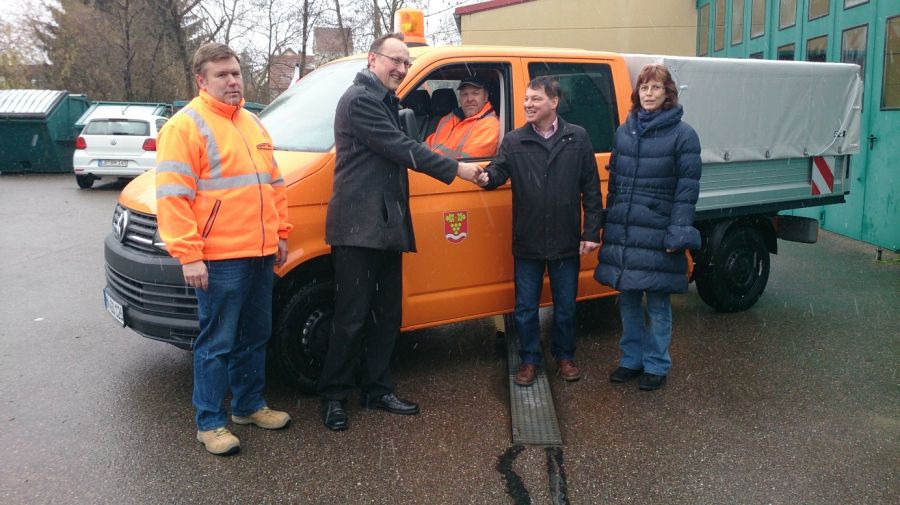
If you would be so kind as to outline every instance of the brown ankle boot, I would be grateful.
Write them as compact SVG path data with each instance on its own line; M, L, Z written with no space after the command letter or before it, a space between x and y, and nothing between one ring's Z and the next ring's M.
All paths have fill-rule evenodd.
M522 386L530 386L535 382L538 370L537 365L531 364L522 364L514 378L516 384Z
M581 377L581 373L580 369L576 366L572 360L559 360L558 363L559 369L559 373L562 378L567 381L578 381Z

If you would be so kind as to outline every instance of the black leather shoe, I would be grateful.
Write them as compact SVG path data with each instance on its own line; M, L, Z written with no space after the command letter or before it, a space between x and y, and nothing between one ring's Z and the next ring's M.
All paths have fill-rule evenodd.
M658 375L646 373L641 376L639 383L639 390L649 391L658 389L664 385L666 381L666 376L662 375Z
M322 400L322 416L324 424L327 428L336 431L342 431L348 429L348 417L343 406L343 402L336 400Z
M619 367L611 373L609 377L610 382L615 383L624 383L628 381L632 380L642 375L644 369L631 369L623 367Z
M391 413L403 415L414 415L419 413L419 405L399 398L392 393L370 398L366 396L361 397L361 406L368 409L380 409L385 410Z

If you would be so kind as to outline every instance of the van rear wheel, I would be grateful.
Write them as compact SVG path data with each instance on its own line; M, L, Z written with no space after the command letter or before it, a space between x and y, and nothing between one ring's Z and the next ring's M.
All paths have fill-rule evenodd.
M747 226L743 226L728 230L717 249L711 252L709 264L705 265L697 272L696 281L698 293L703 301L720 312L736 312L748 309L756 303L766 287L770 268L769 253L763 238L757 229Z
M294 294L280 309L273 325L272 346L270 358L280 374L289 384L307 393L315 393L319 377L321 373L331 334L334 309L333 296L333 283L329 280L311 282Z
M93 175L88 174L86 175L76 175L76 181L80 189L90 189L93 185L95 178Z

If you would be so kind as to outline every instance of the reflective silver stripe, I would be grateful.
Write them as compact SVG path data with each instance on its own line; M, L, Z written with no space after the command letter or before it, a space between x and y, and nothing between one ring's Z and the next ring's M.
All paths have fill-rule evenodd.
M493 117L497 115L492 111L488 111L488 112L474 121L469 129L462 138L456 147L455 152L459 154L461 158L466 158L475 157L462 150L464 146L468 139L474 131L478 124L478 122L488 117Z
M254 120L257 124L260 130L260 133L265 135L265 128L263 124L259 118L254 114L248 111L247 110L248 113Z
M443 144L438 144L433 147L432 150L437 152L445 156L453 158L459 158L457 151Z
M199 131L206 141L206 147L210 168L210 178L220 177L222 173L222 165L219 150L215 139L208 125L199 113L192 108L187 107L181 110L194 120L195 124Z
M198 181L197 186L198 190L215 190L239 188L271 183L271 174L265 173L251 173L242 175L226 177L221 177L214 179L202 179Z
M460 154L460 157L470 157L467 153L462 150L465 144L477 125L477 120L472 123L470 127L460 140L457 145L455 151Z
M286 183L282 177L275 178L277 179L272 180L271 185L274 186L282 186Z
M451 121L453 116L453 115L452 111L451 113L446 115L441 118L438 124L435 129L435 135L439 132L440 132L447 122Z
M173 196L178 197L186 197L188 200L193 201L195 197L195 191L185 186L177 184L168 184L157 187L156 194L157 199Z
M198 178L191 168L189 164L176 161L163 161L158 164L157 169L157 173L174 173L188 177L190 177L196 181Z

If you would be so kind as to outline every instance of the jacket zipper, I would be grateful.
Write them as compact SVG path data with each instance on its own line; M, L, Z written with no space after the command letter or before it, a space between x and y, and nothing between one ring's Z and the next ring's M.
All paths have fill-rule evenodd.
M266 241L266 234L264 216L264 206L261 185L258 168L255 162L252 151L247 140L235 121L235 117L240 109L238 108L232 116L232 122L235 126L244 143L254 169L257 180L257 186L259 197L260 212L259 213L262 239L260 246L260 256L264 256L265 245Z

